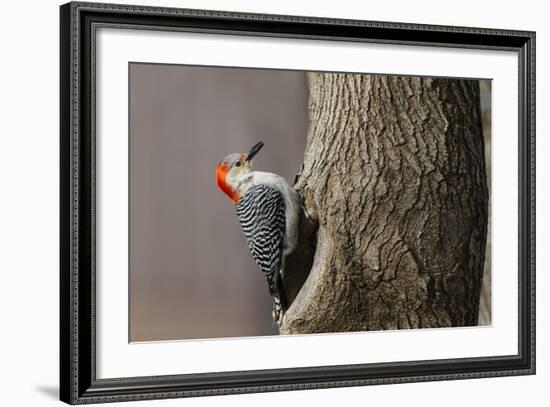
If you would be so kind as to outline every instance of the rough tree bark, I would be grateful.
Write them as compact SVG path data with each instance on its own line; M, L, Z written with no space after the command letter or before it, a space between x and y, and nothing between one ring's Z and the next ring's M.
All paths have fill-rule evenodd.
M303 219L300 246L285 266L285 280L292 303L280 327L282 334L477 325L486 238L488 200L478 81L348 74L310 73L308 77L310 96L309 104L310 124L303 168L296 184L311 218Z

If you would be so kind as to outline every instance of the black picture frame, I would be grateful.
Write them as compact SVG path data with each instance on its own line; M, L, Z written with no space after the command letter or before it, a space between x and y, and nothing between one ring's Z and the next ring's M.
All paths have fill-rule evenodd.
M73 2L60 6L60 180L61 184L60 207L60 397L63 402L74 404L304 389L531 374L535 373L535 32L304 17L234 13L229 12ZM519 348L517 354L504 356L317 367L161 376L103 379L96 379L95 316L95 179L94 91L95 81L93 39L96 27L108 25L133 29L166 30L341 41L350 41L493 50L516 51L519 57L519 192L519 267Z

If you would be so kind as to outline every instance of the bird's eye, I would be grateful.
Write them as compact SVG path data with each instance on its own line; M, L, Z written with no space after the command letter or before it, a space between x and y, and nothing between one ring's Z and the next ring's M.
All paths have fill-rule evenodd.
M239 161L235 163L235 166L240 167L241 166L241 162Z

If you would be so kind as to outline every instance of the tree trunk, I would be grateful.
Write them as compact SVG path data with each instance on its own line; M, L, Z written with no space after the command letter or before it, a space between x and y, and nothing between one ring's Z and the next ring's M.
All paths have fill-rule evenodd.
M303 219L300 246L285 266L285 283L289 289L291 304L280 327L282 334L460 326L477 325L486 238L488 194L486 180L478 81L350 74L310 73L308 77L310 91L309 112L311 120L302 172L295 185L302 195L311 219Z

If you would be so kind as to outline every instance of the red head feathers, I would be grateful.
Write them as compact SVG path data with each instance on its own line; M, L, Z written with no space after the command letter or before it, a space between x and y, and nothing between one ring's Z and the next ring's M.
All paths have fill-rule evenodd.
M233 188L227 183L226 178L229 171L229 168L226 162L221 162L218 166L216 172L216 183L220 190L226 194L232 201L235 205L239 199L239 195L238 191L233 190Z

